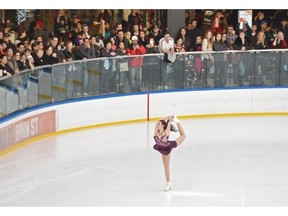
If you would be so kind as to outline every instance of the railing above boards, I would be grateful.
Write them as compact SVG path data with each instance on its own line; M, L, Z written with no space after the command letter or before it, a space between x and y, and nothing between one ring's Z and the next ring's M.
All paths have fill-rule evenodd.
M232 50L217 52L213 51L209 52L188 52L169 54L168 57L161 53L140 55L124 56L117 56L109 58L104 57L84 60L80 60L37 67L33 70L25 70L12 77L0 77L0 117L6 116L18 110L56 102L84 97L95 96L110 94L123 94L131 92L149 91L153 90L180 89L217 88L251 86L288 86L288 49L258 50L240 51Z

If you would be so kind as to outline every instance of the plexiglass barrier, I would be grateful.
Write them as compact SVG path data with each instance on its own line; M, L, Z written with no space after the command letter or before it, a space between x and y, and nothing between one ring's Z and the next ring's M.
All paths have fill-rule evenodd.
M100 58L49 65L42 67L38 67L33 70L28 70L22 71L19 75L7 78L4 77L0 79L0 116L2 117L10 114L18 110L65 100L93 96L111 94L123 94L133 92L172 89L217 88L251 86L279 86L288 85L288 50L255 50L246 52L237 51L217 52L194 52L176 53L175 61L171 64L163 54L149 54L138 56L119 56L112 58Z

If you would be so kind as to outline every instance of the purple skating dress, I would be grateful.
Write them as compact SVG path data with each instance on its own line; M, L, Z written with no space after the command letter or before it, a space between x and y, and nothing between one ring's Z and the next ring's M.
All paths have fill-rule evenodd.
M177 147L177 143L176 141L172 141L168 140L169 136L168 136L165 134L161 136L161 138L160 139L157 135L153 137L156 143L153 147L154 149L158 151L162 154L165 155L169 155L172 150L172 148L176 148Z

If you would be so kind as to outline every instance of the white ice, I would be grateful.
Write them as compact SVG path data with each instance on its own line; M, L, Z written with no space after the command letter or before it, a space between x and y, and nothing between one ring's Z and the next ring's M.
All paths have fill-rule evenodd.
M161 155L153 149L153 132L155 122L128 124L98 128L59 135L46 138L22 147L0 158L0 206L288 206L288 117L240 117L232 118L190 119L181 121L187 135L185 142L171 152L171 166L172 188L171 192L164 192L165 181ZM174 134L169 138L173 139L179 134Z

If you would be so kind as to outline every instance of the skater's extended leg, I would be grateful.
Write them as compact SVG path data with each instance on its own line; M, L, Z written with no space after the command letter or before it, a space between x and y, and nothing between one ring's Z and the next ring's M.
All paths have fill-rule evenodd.
M184 130L181 124L179 119L178 119L176 115L174 115L174 119L173 120L177 125L180 135L175 141L176 141L178 147L181 143L182 144L186 137Z

